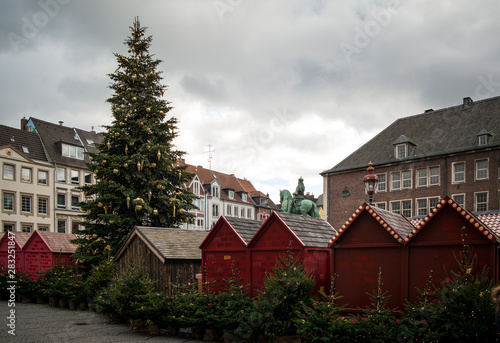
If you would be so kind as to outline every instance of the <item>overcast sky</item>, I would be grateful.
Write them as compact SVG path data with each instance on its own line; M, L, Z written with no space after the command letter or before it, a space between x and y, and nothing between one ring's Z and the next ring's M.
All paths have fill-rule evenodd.
M319 173L335 165L398 118L420 113L429 108L437 109L460 104L464 96L477 100L500 95L500 0L386 1L331 1L181 0L177 1L87 0L0 0L0 124L19 128L22 116L33 117L87 130L111 123L110 105L104 101L111 95L109 74L116 69L117 63L113 53L128 54L124 42L136 15L153 39L151 52L164 61L159 67L169 88L164 96L175 108L169 113L179 119L180 136L175 142L178 149L186 151L186 162L209 168L209 146L212 151L211 169L249 179L254 186L278 202L280 188L294 191L300 176L304 178L306 191L322 195L322 179Z

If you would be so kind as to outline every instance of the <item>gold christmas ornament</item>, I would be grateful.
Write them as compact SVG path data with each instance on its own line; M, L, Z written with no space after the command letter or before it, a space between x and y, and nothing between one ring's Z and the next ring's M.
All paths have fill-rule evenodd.
M104 164L107 162L105 159L101 162Z
M141 171L141 163L139 162L137 162L137 167L138 171Z
M128 163L124 163L123 167L124 165L124 168L128 168Z
M98 202L98 207L103 207L103 203L102 202Z
M158 150L157 155L158 160L159 162L161 158L161 154L160 150Z
M186 211L182 208L181 208L177 211L181 214L182 214Z
M136 97L132 97L132 101L135 101L133 102L137 101L137 98Z
M128 195L126 198L127 208L130 208L130 198Z
M148 191L148 197L149 203L151 200L152 192L150 191Z
M87 210L86 214L87 212L87 215L89 215L91 214L91 210Z
M113 173L117 174L119 171L119 170L115 168L114 170L113 168Z
M136 75L132 75L131 77L132 81L135 81L136 77Z
M148 150L151 148L149 144L147 144L146 147L147 151Z
M115 132L115 137L119 137L120 135L120 133L119 132Z
M108 141L106 144L108 148L109 150L111 146L111 145L112 144Z
M125 155L129 154L128 153L128 146L125 146L125 150L124 148L125 152Z
M138 204L135 206L135 210L137 211L141 211L143 207L141 206L143 205Z
M119 124L119 125L123 127L125 124L122 120Z
M154 168L156 168L157 164L153 162L152 164L151 162L151 167Z
M147 109L146 107L146 112L150 112L151 110L152 109L148 107Z
M159 183L157 186L158 189L161 189L162 187L161 183L160 185Z
M153 209L153 215L158 215L158 210L157 209Z
M159 112L162 116L164 113L161 109Z

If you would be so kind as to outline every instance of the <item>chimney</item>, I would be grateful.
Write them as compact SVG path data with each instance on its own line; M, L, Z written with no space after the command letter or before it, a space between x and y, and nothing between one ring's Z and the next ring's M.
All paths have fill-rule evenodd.
M62 121L58 121L59 125L62 126L64 122Z
M21 130L27 130L26 127L26 126L28 122L28 121L24 116L21 120Z
M435 110L431 109L428 109L423 112L426 113L432 112Z
M472 107L473 103L473 101L470 97L467 97L463 98L463 104L462 109L467 109L471 107Z
M94 134L96 133L94 129L94 126L91 126L91 133L95 133Z

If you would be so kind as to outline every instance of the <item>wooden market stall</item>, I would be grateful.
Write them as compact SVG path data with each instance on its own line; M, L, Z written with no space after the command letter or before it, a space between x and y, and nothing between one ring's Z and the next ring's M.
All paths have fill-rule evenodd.
M346 310L353 312L370 305L371 301L367 293L372 293L378 289L379 272L382 282L382 291L388 291L391 296L387 305L390 309L396 307L402 308L404 302L407 273L405 258L405 239L414 227L403 215L384 210L364 203L355 212L332 239L329 245L332 250L332 262L333 266L332 275L335 275L335 289L342 297L337 303L346 306Z
M156 280L155 287L157 291L165 292L172 295L172 284L177 285L194 282L197 274L201 274L201 251L199 247L209 232L204 231L199 231L169 228L147 227L135 227L118 253L116 257L119 272L123 272L131 266L142 268L151 279Z
M43 272L56 265L68 265L75 266L72 254L76 251L77 245L70 242L78 237L73 234L66 234L51 232L45 232L36 230L31 235L23 247L24 267L24 271L34 277L37 272Z
M424 289L432 269L432 283L437 284L447 278L447 273L458 268L457 258L459 258L465 243L472 249L473 255L477 256L477 265L476 272L484 267L488 268L490 277L498 282L498 248L500 240L494 229L482 222L479 217L461 207L449 197L445 197L413 230L406 245L408 249L408 267L409 271L408 278L408 299L412 301L416 300L418 295L416 288Z
M229 217L221 216L200 246L202 250L203 282L209 282L210 291L215 293L226 290L227 286L225 281L231 278L233 273L236 273L235 277L241 278L241 283L245 286L250 284L250 254L247 245L263 223L262 221L233 217Z
M280 212L273 212L260 228L248 244L250 250L251 266L251 295L256 296L259 290L263 290L265 274L271 272L279 256L285 253L290 249L294 255L298 255L303 259L305 268L313 274L316 280L315 291L322 290L327 291L330 287L330 250L327 243L336 233L335 229L328 223L322 219L299 215Z
M20 273L24 272L24 255L22 249L32 233L26 232L14 232L6 231L0 240L0 267L8 268L9 264L9 261L14 261L15 271L16 273ZM11 250L15 251L13 254Z

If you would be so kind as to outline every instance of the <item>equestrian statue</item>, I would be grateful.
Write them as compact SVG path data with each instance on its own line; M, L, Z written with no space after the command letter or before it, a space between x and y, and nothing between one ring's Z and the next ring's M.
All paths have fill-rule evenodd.
M282 211L286 213L299 214L306 216L310 216L316 218L321 218L316 204L312 201L304 198L304 193L305 189L302 176L298 179L298 184L295 192L292 197L290 192L286 189L280 191L280 197L281 207Z

